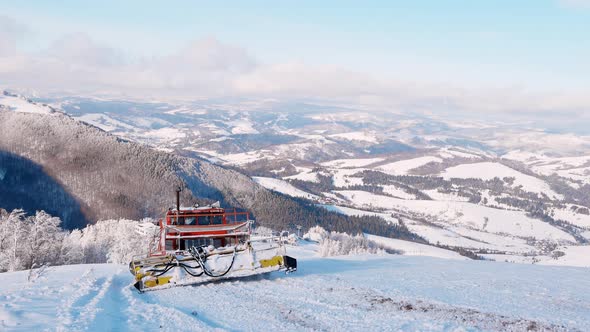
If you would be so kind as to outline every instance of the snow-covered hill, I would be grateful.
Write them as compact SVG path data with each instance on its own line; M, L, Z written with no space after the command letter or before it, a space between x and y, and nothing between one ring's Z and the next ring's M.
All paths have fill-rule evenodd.
M261 177L253 177L254 181L266 188L289 196L296 197L301 197L309 199L319 199L319 197L315 195L307 193L301 190L282 180L273 178Z
M441 174L445 179L460 178L466 179L471 178L486 180L491 180L495 178L503 179L504 178L513 178L512 182L512 186L520 186L525 191L542 195L543 194L553 198L563 199L563 196L556 193L551 189L549 184L536 177L524 174L499 163L487 162L470 164L463 164L448 168Z
M288 275L278 272L269 275L244 279L235 279L199 286L174 288L140 294L130 285L133 279L126 266L104 264L51 267L39 276L33 274L30 282L28 271L0 274L0 329L4 331L56 330L61 331L123 331L134 330L191 331L231 330L236 331L281 330L335 330L474 331L586 331L590 329L590 283L587 269L455 260L414 256L384 255L369 255L323 258L315 256L315 245L303 242L301 246L288 248L289 253L299 259L299 271Z
M386 223L406 228L432 244L457 251L466 250L483 257L520 262L564 260L574 265L573 260L563 258L564 248L586 247L590 239L590 162L590 137L497 121L489 122L467 118L458 120L446 119L430 114L381 112L306 103L205 100L173 104L84 98L40 100L60 107L72 116L129 140L144 143L156 149L195 158L203 158L218 164L240 170L268 189L290 196L306 199L311 203L345 215L379 216ZM588 263L582 259L576 266Z
M56 109L46 104L40 103L36 103L31 100L26 98L23 96L5 91L0 92L0 111L3 107L8 110L18 112L29 113L44 114L48 114L56 112Z
M29 213L42 210L61 218L66 229L81 228L100 219L121 218L140 219L145 217L158 218L174 203L173 189L178 186L182 187L181 199L184 204L209 204L219 200L223 207L244 209L256 216L257 225L265 225L280 230L296 223L308 228L332 220L329 229L350 232L360 232L369 226L361 221L347 222L349 218L335 213L331 213L313 204L274 193L257 184L253 179L239 172L215 165L193 156L185 156L153 150L167 149L163 146L150 147L144 144L126 141L93 125L85 124L70 115L57 112L35 114L20 111L20 106L15 101L28 103L32 109L39 105L11 94L1 100L3 106L0 110L0 209L13 210L23 208ZM169 128L153 129L165 138ZM372 230L384 228L374 220ZM150 122L144 118L138 121L143 126ZM375 234L383 234L377 230Z

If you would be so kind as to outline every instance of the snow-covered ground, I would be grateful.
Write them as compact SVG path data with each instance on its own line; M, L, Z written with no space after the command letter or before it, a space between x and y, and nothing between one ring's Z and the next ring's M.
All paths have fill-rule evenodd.
M253 128L253 124L249 121L245 120L240 120L236 121L231 121L227 124L233 126L231 130L232 134L255 134L259 132L257 130Z
M533 236L539 239L548 239L575 242L574 238L569 234L542 221L528 217L524 212L496 209L465 202L434 201L420 200L405 200L371 193L363 191L347 190L335 191L344 197L357 207L371 210L377 208L389 211L401 211L421 215L434 217L442 226L451 225L460 226L495 234L508 234L522 237Z
M318 182L318 176L317 172L314 172L313 169L309 168L301 167L296 167L296 168L299 173L289 176L283 178L283 179L290 180L290 179L297 180L312 182Z
M266 188L272 190L294 197L300 197L315 200L319 199L319 197L315 195L308 193L293 186L289 183L285 181L279 179L264 177L253 177L254 181Z
M338 168L346 168L365 167L372 164L377 163L384 160L383 158L364 158L360 159L341 159L333 160L326 162L320 164L327 167Z
M429 163L438 163L443 160L437 157L428 156L424 156L426 157L421 157L405 160L398 161L391 163L386 164L376 168L388 174L397 175L402 175L407 174L411 170L420 167Z
M123 130L127 129L128 130L133 130L134 127L123 122L112 118L106 114L94 113L89 113L75 118L79 120L97 127L105 131L111 132L119 129Z
M469 258L462 256L456 252L431 246L408 241L378 236L369 234L365 234L366 238L379 244L389 249L400 251L402 254L410 256L426 256L453 259L466 260Z
M373 143L377 143L378 141L376 137L374 132L348 132L346 133L341 133L329 135L329 137L331 137L348 140L355 141L359 141Z
M316 172L303 172L290 176L284 177L284 179L289 180L298 180L310 182L319 182L318 177Z
M392 214L374 212L356 209L348 207L334 205L320 204L318 205L330 211L350 216L376 216L382 218L389 223L393 224L397 224L398 220L390 215Z
M395 197L403 199L416 199L416 196L412 194L406 192L406 191L399 187L394 185L383 185L382 187L384 192Z
M502 179L506 177L514 178L513 186L521 186L523 190L539 194L544 194L552 198L562 199L563 197L552 190L548 184L542 180L532 176L524 174L499 163L489 162L480 162L482 163L464 164L448 168L442 175L445 179L458 178L478 178L484 180L490 180L496 177Z
M530 166L531 170L538 174L550 176L550 175L555 174L563 178L584 183L590 183L588 175L590 174L590 156L585 156L567 157L559 158L549 157L545 155L521 153L508 154L508 157L514 157ZM578 186L573 184L574 188Z
M0 105L6 106L12 111L27 113L46 114L51 114L51 108L47 106L41 104L33 103L29 101L23 97L15 95L11 95L0 92Z
M494 262L454 260L417 256L369 255L323 258L315 256L315 245L303 242L300 247L288 247L288 252L299 260L299 271L288 275L278 272L269 275L223 281L204 285L174 288L140 294L131 286L133 279L126 266L105 264L52 267L34 281L27 281L28 271L0 274L0 330L17 331L123 331L134 330L195 331L227 330L238 331L278 330L423 331L463 331L590 330L590 281L587 268L555 267Z

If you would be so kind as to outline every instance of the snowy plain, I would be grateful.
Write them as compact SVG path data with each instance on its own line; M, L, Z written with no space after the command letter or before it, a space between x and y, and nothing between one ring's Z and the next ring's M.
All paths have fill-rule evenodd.
M299 247L288 247L288 253L299 260L299 271L286 275L280 272L243 279L232 279L204 285L173 288L140 294L131 285L133 279L126 266L109 264L79 265L53 267L32 281L27 281L28 271L0 274L0 329L10 331L114 331L142 330L185 331L327 330L370 331L523 331L530 330L566 331L586 331L590 329L590 281L587 268L539 266L496 262L454 260L419 256L381 255L366 255L323 258L316 255L317 245L303 241Z

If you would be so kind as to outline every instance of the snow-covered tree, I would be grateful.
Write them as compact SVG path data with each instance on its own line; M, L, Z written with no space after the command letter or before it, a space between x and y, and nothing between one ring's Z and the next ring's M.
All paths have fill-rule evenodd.
M82 232L81 230L75 229L64 237L62 241L60 251L60 260L59 264L67 265L72 264L79 264L85 262L84 252L82 246L81 247Z
M65 233L60 227L61 220L57 217L53 217L43 211L37 211L36 214L25 219L25 226L27 233L24 239L24 243L21 243L23 251L22 257L25 269L29 269L35 266L39 266L49 264L54 264L60 261L60 250Z
M318 225L315 226L310 228L308 232L307 233L303 235L303 239L309 240L312 241L319 242L325 238L328 237L329 234L325 229Z
M158 237L159 229L150 218L138 221L124 219L100 221L93 225L89 225L81 230L65 231L60 226L61 222L59 218L50 215L43 211L38 211L35 215L27 217L22 210L15 210L9 213L0 209L0 272L21 270L46 265L74 264L85 263L128 263L134 255L146 254L153 246Z
M318 254L323 257L345 255L366 254L364 253L379 254L386 252L381 248L374 241L370 241L361 234L355 235L350 235L346 233L332 232L328 232L320 226L314 226L302 237L305 239L311 240L319 243L319 247Z
M21 246L19 244L23 243L24 237L26 235L25 214L23 210L17 209L9 213L3 210L0 213L0 272L7 271L15 271L23 268L21 253L22 254Z

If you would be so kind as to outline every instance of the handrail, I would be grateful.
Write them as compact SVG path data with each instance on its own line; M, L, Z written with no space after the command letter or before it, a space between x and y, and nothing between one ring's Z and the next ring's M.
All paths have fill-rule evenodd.
M250 212L239 212L235 211L231 212L215 213L185 213L181 212L178 216L183 217L193 217L214 216L235 216L244 215L248 216ZM172 215L167 216L169 217L175 217L178 215L174 214Z
M240 233L220 234L213 234L191 235L185 235L178 237L180 236L174 235L166 236L166 240L186 239L207 238L221 238L231 236L240 236L247 235L250 233L246 232L238 232Z
M178 233L189 233L196 232L200 230L202 231L206 231L229 230L227 231L236 230L242 228L249 227L252 223L251 219L246 221L234 224L224 224L202 225L163 225L165 229L174 231Z

